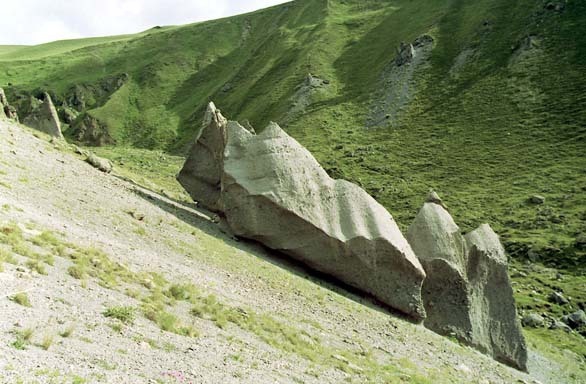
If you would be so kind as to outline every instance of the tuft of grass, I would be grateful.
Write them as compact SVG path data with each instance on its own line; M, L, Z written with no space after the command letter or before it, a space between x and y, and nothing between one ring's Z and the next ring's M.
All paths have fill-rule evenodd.
M18 332L22 337L25 341L30 342L31 339L36 329L28 327L30 328L26 328Z
M54 336L49 334L48 334L44 336L40 344L39 345L42 349L47 350L51 347L54 341Z
M145 317L158 325L161 330L189 337L195 337L199 336L199 332L193 327L185 324L175 315L160 308L148 304L144 310Z
M43 231L42 233L32 238L31 241L34 245L44 248L51 247L56 247L62 244L62 243L52 232L48 231Z
M113 318L118 320L125 324L132 324L134 321L136 316L136 312L135 308L127 306L118 306L114 307L110 307L106 309L102 314L106 317Z
M71 324L58 334L62 337L65 338L66 338L70 337L75 331L76 330L76 326L73 324Z
M3 263L5 263L16 264L17 262L12 253L4 248L0 248L0 271L1 273L4 269Z
M80 280L84 279L87 275L87 274L83 265L75 264L68 268L68 274L74 278Z
M165 291L165 295L176 300L183 301L189 301L198 296L198 291L196 287L192 284L173 284Z
M31 271L35 271L40 274L43 275L47 275L47 271L44 264L39 260L37 259L26 260L26 265Z
M11 344L11 346L19 350L24 350L30 342L35 331L33 328L26 328L22 330L15 330L11 333L15 334L16 338Z
M10 300L20 305L27 307L32 307L32 305L29 298L27 293L25 292L19 292L9 297Z

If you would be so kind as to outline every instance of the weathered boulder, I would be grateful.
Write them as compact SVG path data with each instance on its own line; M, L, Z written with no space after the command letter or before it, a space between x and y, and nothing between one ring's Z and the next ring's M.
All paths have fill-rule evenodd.
M36 100L31 103L31 113L23 119L23 124L46 133L53 137L59 138L63 138L60 121L55 107L49 94L45 92L42 100Z
M573 313L562 317L562 321L567 324L570 328L575 329L586 326L586 314L583 310L579 310Z
M507 269L507 260L505 251L497 235L488 224L484 224L465 236L468 252L468 280L470 285L472 322L472 344L481 350L486 347L486 352L490 354L497 360L525 371L527 370L527 349L525 340L518 321L513 292Z
M86 159L86 163L87 162L95 168L96 168L101 171L106 173L110 173L112 171L113 167L112 163L107 159L99 157L92 153L89 153Z
M531 313L526 315L525 315L522 320L522 324L524 327L537 328L543 327L545 323L545 319L540 315L535 313Z
M488 225L483 225L464 237L448 212L438 203L426 202L408 230L407 239L424 267L427 275L422 288L422 295L427 315L423 325L436 332L445 335L451 335L500 361L526 371L527 351L518 321L512 290L507 272L507 263L504 250L497 236Z
M259 241L271 248L288 254L314 268L369 293L390 306L416 319L421 319L425 316L420 294L421 285L425 275L421 266L391 215L361 188L347 181L331 179L310 153L273 122L259 134L254 135L236 123L230 122L227 127L228 139L225 151L222 187L222 200L227 221L236 235Z
M201 128L190 151L185 163L179 174L176 178L194 200L207 209L216 212L222 211L221 204L221 180L223 169L224 149L227 141L226 130L227 121L213 103L210 103L207 108Z
M313 268L370 294L391 307L417 320L424 319L425 313L421 297L421 287L425 274L418 260L390 214L361 188L349 182L331 179L309 152L274 123L257 135L235 122L227 122L211 103L204 119L204 126L178 178L193 198L209 209L221 212L235 235L261 242L268 247L285 253Z
M556 320L550 325L549 329L551 329L555 330L560 329L568 333L570 333L572 330L568 325L561 321L557 320Z
M426 202L409 228L407 238L427 274L422 287L422 296L427 315L424 323L426 327L444 335L455 334L458 339L469 340L472 329L472 320L469 311L470 301L466 276L466 258L465 242L458 227L448 212L440 205L436 203Z
M561 293L556 291L552 291L548 297L548 301L560 305L565 305L569 303L568 299Z
M530 202L537 205L544 204L546 199L543 196L539 195L532 195L529 199Z

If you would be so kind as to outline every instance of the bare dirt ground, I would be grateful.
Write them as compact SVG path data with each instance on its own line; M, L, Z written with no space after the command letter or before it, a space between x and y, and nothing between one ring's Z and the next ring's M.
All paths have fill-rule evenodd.
M17 253L14 246L0 243L0 250L13 256L13 262L4 262L0 278L0 383L341 383L443 383L549 383L582 382L563 366L532 352L531 376L502 365L469 348L461 346L394 315L363 297L313 275L300 267L253 244L232 240L203 212L115 176L99 172L64 145L51 144L45 136L0 119L0 225L6 233L17 231L35 254L44 256L41 272L30 262L34 257ZM225 322L216 314L195 316L190 309L201 299L168 301L158 310L173 314L192 334L162 330L163 326L145 315L145 297L172 283L188 283L196 286L202 297L214 297L229 316ZM127 271L121 284L109 286L100 273L77 279L69 269L78 261L67 249L99 249L118 271ZM134 308L135 319L126 323L104 315L108 308ZM63 256L44 243L33 241L44 233L53 234L63 245ZM31 306L19 305L13 295L24 291ZM93 270L99 271L105 259L90 260ZM233 320L234 313L244 313L247 321Z

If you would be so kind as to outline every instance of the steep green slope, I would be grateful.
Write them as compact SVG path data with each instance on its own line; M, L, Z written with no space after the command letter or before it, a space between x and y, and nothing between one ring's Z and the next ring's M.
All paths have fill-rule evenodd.
M131 146L185 153L196 131L204 105L213 99L226 115L261 128L271 119L283 124L290 133L310 149L332 175L346 178L363 186L392 212L404 229L411 222L429 188L439 191L463 230L469 230L483 222L490 222L503 237L510 253L523 257L530 253L548 263L581 272L586 265L583 236L586 232L586 40L586 3L579 1L437 0L368 0L300 0L253 13L189 26L148 30L143 34L115 38L34 51L35 46L0 57L0 82L17 105L26 103L27 95L47 88L62 109L65 103L81 112L67 135L83 140L89 115L98 131L106 132L118 146ZM417 62L400 68L394 62L400 42L412 42L423 34L434 38L428 53L422 53ZM391 106L383 122L371 126L373 111L386 103ZM532 205L527 199L536 193L545 196L545 205ZM326 81L308 87L307 73Z

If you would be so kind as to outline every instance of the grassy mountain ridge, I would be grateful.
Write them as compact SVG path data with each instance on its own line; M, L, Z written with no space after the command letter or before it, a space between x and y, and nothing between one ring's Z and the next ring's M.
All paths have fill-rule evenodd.
M202 109L212 99L230 119L249 121L259 129L272 120L282 123L290 134L311 150L330 174L357 182L387 207L405 230L412 220L429 188L435 188L447 202L457 222L467 231L487 221L501 234L509 252L523 257L533 250L541 259L558 266L583 269L586 259L580 238L586 233L586 161L583 154L586 149L586 53L585 32L586 4L579 1L480 0L396 1L307 0L288 3L240 16L184 26L153 29L137 35L69 45L80 48L65 52L42 46L27 57L24 50L0 55L0 84L5 85L10 99L17 102L42 89L50 90L59 106L75 97L86 100L68 133L72 137L84 116L91 115L118 145L164 150L177 154L185 153L199 125ZM433 39L430 55L408 72L394 64L400 42L411 42L425 34ZM367 122L383 96L394 109L384 124L367 128ZM106 78L128 74L127 81L98 97L94 96ZM545 196L546 204L534 206L527 201L533 193ZM307 73L327 82L307 86Z

